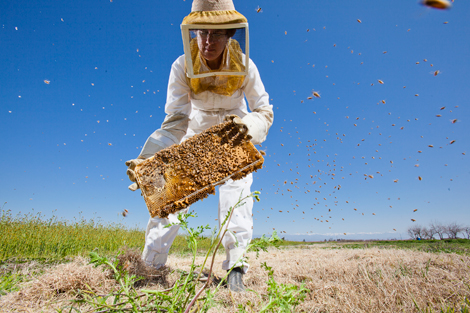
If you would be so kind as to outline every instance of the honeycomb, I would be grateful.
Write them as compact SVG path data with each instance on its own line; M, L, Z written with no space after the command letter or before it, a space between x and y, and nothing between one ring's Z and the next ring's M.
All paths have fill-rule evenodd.
M151 216L164 218L173 213L185 208L199 200L206 198L210 194L215 194L215 186L222 184L230 178L234 180L240 179L252 172L262 168L264 160L261 154L232 121L228 121L214 126L186 140L178 145L173 145L158 152L153 156L140 164L135 168L136 178L141 189L148 209Z

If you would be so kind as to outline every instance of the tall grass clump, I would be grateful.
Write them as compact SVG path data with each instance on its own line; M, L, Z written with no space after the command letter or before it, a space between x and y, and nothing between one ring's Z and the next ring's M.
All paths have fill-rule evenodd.
M110 223L106 224L99 220L80 218L73 221L59 220L54 216L47 219L40 213L30 213L14 216L10 210L1 210L0 215L0 261L13 258L34 259L58 259L74 255L86 255L97 247L101 253L107 254L118 250L123 246L142 248L145 232L136 228L130 229L119 223Z

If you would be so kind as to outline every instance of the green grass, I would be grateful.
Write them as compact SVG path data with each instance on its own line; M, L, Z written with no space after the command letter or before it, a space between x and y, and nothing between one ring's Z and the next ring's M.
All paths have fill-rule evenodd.
M69 256L82 255L86 256L91 251L98 250L103 255L113 255L123 247L143 249L145 232L136 228L130 229L121 224L111 223L107 224L95 219L86 220L82 218L71 221L59 220L55 217L47 219L39 213L35 214L31 213L13 216L11 211L1 210L0 216L0 264L11 259L33 260L59 260ZM372 247L387 248L410 249L429 252L440 252L470 255L470 239L445 239L443 240L418 240L357 242L353 243L342 243L338 242L328 243L333 248L365 248ZM178 235L173 243L170 253L186 254L191 252L185 235ZM281 241L280 246L286 247L290 246L324 244L323 242ZM199 237L198 252L203 253L210 247L211 239L206 237ZM253 239L254 243L260 239Z
M342 248L358 249L374 247L383 248L404 249L408 249L427 252L440 253L438 252L447 253L454 253L464 255L470 255L470 239L444 239L442 240L411 240L389 241L380 241L360 242L340 244Z
M311 242L295 241L291 241L283 240L280 244L280 246L290 246L307 245L312 245L321 244L324 242Z
M130 229L121 224L105 224L98 220L92 219L88 220L82 219L71 221L58 220L55 216L46 220L40 213L35 214L31 213L13 216L11 212L2 210L0 214L0 256L0 262L4 262L10 259L62 259L68 256L87 255L91 251L98 248L100 252L106 254L114 252L125 246L133 248L142 248L144 241L144 231L137 229Z
M19 288L18 289L18 284L23 281L23 277L17 273L5 273L4 275L0 275L0 296L1 296L13 291L17 291Z
M0 260L0 265L12 259L19 260L30 260L47 261L64 259L65 257L79 255L86 256L92 251L97 250L103 255L115 254L123 247L143 249L145 236L145 231L137 228L129 228L119 223L107 223L94 219L87 220L82 218L72 221L60 220L55 217L46 218L39 213L29 213L13 216L11 211L1 210L0 215ZM186 235L178 235L174 241L170 253L186 254L191 252L186 239ZM206 237L199 237L198 253L204 253L209 248L211 240Z

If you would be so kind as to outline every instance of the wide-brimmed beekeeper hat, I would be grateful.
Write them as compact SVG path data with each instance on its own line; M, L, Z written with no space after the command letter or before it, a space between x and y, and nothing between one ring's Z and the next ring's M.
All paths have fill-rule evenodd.
M232 0L193 0L192 6L191 13L183 19L182 25L189 24L224 24L247 23L247 19L243 15L236 11Z
M229 96L242 86L244 79L248 72L249 57L248 24L247 19L240 13L236 11L232 0L193 0L191 13L184 18L181 27L184 47L186 74L191 90L197 94L205 91L209 91ZM200 51L198 44L198 33L210 30L215 31L225 29L231 35L227 38L225 48L223 52L221 66L217 69L210 69L206 62Z

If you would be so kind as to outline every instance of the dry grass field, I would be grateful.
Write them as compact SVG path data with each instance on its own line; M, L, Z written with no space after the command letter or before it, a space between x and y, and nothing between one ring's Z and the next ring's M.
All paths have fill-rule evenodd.
M249 254L251 268L244 278L246 286L254 291L239 293L231 293L226 289L219 290L214 297L218 304L208 312L238 312L240 303L246 311L259 312L261 308L261 296L266 295L268 276L261 264L265 261L274 271L274 279L278 283L299 285L303 282L309 290L307 297L295 310L299 312L451 312L460 312L466 297L470 297L470 256L447 253L431 253L408 250L370 248L364 249L333 249L327 245L317 245L302 247L287 247L280 250L270 249L268 253L262 252L257 259L254 253ZM23 274L31 273L31 280L20 284L20 290L0 297L0 312L55 312L75 297L77 289L85 290L89 288L100 294L111 293L116 283L104 270L88 264L88 260L76 256L72 262L48 267L38 276L37 265L31 263L21 269ZM146 283L145 289L164 289L169 287L178 275L170 270L177 269L188 270L191 263L191 258L171 255L168 263L169 267L153 276L157 278ZM125 261L129 269L141 266L131 252ZM215 274L221 277L224 273L219 266L225 256L219 253L216 258ZM91 308L82 307L82 312L92 312ZM202 264L202 256L196 260L196 264Z

